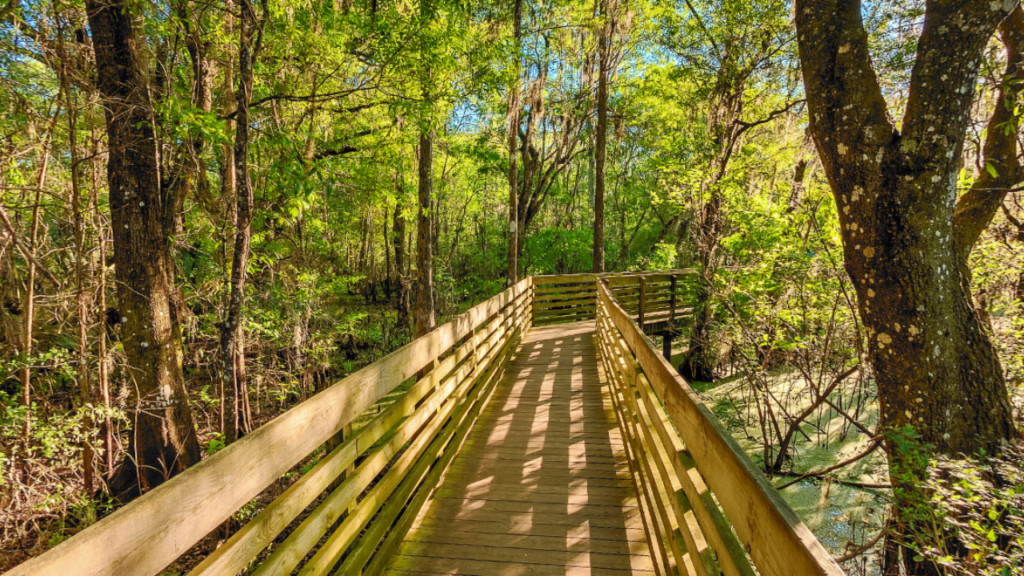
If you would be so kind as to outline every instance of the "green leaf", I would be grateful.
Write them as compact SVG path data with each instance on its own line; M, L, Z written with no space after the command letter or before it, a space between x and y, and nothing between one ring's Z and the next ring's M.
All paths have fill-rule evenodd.
M986 162L986 170L992 178L998 178L998 172L995 167L991 162Z

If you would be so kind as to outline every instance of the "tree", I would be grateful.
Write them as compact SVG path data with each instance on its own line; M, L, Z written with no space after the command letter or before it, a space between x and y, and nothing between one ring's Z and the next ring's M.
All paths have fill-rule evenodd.
M243 313L244 295L251 241L251 227L254 196L248 161L249 151L250 108L254 78L253 65L260 41L258 32L261 28L257 21L254 7L249 0L239 0L240 16L238 22L239 44L238 63L238 86L236 92L235 137L233 154L236 182L234 220L235 235L226 318L221 327L221 376L225 399L225 409L230 411L225 422L227 442L231 442L252 429L245 372Z
M977 194L966 194L958 206L956 184L983 50L998 26L1012 11L1015 15L1003 25L1012 64L1020 9L1015 2L962 2L934 0L927 4L901 124L892 121L869 54L869 45L858 0L798 1L795 7L798 45L810 115L810 127L839 211L845 265L856 290L859 312L867 331L867 346L879 393L882 429L892 431L912 427L923 442L948 455L995 448L1003 441L1017 437L1004 378L997 353L972 303L964 256L1001 202L977 211L965 207ZM994 115L1009 122L989 137L985 154L998 156L990 180L1014 175L1015 148L997 134L1004 130L1017 132L1005 91ZM888 443L891 477L898 483L921 473ZM936 567L916 561L906 548L902 559L909 573L934 574ZM982 186L1000 188L992 194L1005 194L1007 183L988 181Z
M509 240L507 282L509 286L518 282L519 235L518 174L517 158L518 150L518 135L520 119L520 70L523 0L515 0L513 10L513 80L509 92L508 117L508 147L509 165L508 169L509 189Z
M425 335L435 327L435 318L433 272L434 237L432 211L433 181L433 147L435 135L433 124L433 110L431 104L431 70L428 64L421 72L421 81L422 96L424 102L418 144L418 192L417 225L417 273L416 296L414 315L414 333L416 337ZM432 0L420 0L420 10L421 26L427 26L432 18ZM427 42L427 37L423 36L420 42ZM425 47L421 47L421 54L425 53Z
M129 369L133 429L130 437L128 454L110 485L113 494L128 497L147 491L200 460L200 452L181 369L181 344L171 303L173 287L170 283L172 263L162 221L166 199L162 192L154 127L154 115L131 12L123 0L89 0L86 4L95 53L98 88L104 103L109 153L108 176L114 243L115 268L124 348Z
M745 135L750 129L767 124L789 112L796 103L786 93L776 109L757 110L758 89L769 88L778 93L775 64L788 41L785 33L787 8L783 2L771 1L752 4L724 5L709 2L707 14L700 14L694 5L687 1L690 25L684 28L682 38L672 38L672 47L683 57L684 67L705 87L697 92L702 101L693 103L704 113L706 129L699 145L705 163L700 172L692 225L681 227L677 242L677 253L684 253L681 249L688 233L695 249L699 276L696 288L693 320L688 349L680 366L681 373L689 380L710 381L715 379L718 352L712 334L716 308L715 285L722 256L719 252L726 228L725 189L729 184L730 165ZM752 113L760 115L751 121L743 118Z
M604 236L605 228L605 170L607 151L608 109L608 89L609 77L613 73L612 54L612 42L616 33L618 7L617 0L602 0L602 10L604 21L599 37L599 47L598 51L599 65L597 96L597 132L595 138L594 232L593 255L593 272L598 273L605 271L605 244Z

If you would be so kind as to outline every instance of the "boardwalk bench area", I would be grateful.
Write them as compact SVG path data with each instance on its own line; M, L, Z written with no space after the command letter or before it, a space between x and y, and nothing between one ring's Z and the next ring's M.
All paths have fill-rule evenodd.
M640 574L663 575L840 575L842 571L655 346L653 334L673 335L674 322L686 313L686 270L646 274L534 276L527 278L381 360L344 379L46 553L7 574L157 576L286 473L315 454L323 454L301 476L191 571L192 575L451 574L527 576Z

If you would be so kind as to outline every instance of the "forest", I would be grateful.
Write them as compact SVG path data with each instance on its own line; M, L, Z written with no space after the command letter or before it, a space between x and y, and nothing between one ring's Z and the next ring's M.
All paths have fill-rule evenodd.
M679 271L687 301L669 356L674 367L848 575L1024 575L1024 301L1024 7L1006 0L0 0L0 572L36 558L352 375L528 277ZM298 463L163 573L186 574L315 464L326 451Z

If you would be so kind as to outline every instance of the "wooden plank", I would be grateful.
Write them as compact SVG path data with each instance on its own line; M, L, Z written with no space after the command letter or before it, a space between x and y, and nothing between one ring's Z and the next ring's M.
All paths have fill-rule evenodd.
M653 576L653 572L647 571L582 567L568 567L556 565L468 560L447 558L427 558L399 555L388 569L389 574L431 573L442 574L464 574L478 576L485 576L499 574L513 574L517 576L629 576L631 573L638 576Z
M413 433L420 432L398 462L388 470L389 481L381 481L358 505L357 512L347 518L341 527L333 533L315 557L318 563L334 554L340 554L362 527L362 523L369 520L375 510L374 503L384 501L414 462L418 454L426 447L432 436L457 404L457 400L451 396L457 382L453 379L427 402L419 407L414 415L402 423L401 428L385 447L360 465L355 474L303 521L257 570L254 576L288 573L299 563L355 499ZM428 427L419 431L424 422Z
M411 418L402 423L402 430L415 431L432 416L436 418L404 454L401 467L397 464L389 470L392 480L387 483L382 482L373 488L372 499L368 495L360 504L359 513L352 516L331 536L315 558L320 562L343 549L361 528L375 509L370 502L384 500L402 477L396 472L408 470L416 456L443 420L444 415L454 408L458 390L469 385L471 373L478 369L476 362L462 363L459 369L447 376L445 382L427 402L419 407ZM317 508L261 566L257 575L289 572L306 554L341 514L348 502L336 503L335 493ZM484 345L474 352L487 352L486 360L494 356L493 349L505 340L495 340L496 336L504 338L502 330L506 327L499 323L491 333L481 332L466 343L476 345L477 340L483 340ZM430 377L423 379L413 387L430 386L437 380L436 375L446 373L448 367L459 361L461 354L451 355L430 373ZM376 469L365 473L361 483L348 488L347 498L350 502L387 462L393 450L384 458L377 461ZM396 449L406 442L404 437L391 439L398 442Z
M666 460L674 468L703 533L716 553L723 572L727 576L754 576L754 572L749 563L745 551L733 532L728 521L704 483L699 471L695 467L686 465L680 455L685 451L685 447L670 423L667 415L655 396L646 377L642 375L638 380L640 391L649 411L654 429L661 437L667 453Z
M361 572L366 576L379 576L390 562L395 551L418 516L420 509L445 473L483 407L486 405L507 362L507 358L514 350L519 334L517 325L517 330L492 366L482 374L471 394L460 407L458 413L446 427L444 433L434 441L441 444L441 454L437 454L422 482L422 486L411 498L402 490L401 495L393 499L376 520L373 527L364 535L339 569L340 574L354 573L356 568L365 564L365 559L369 557L366 552L375 550L383 537L387 534L369 565ZM390 527L389 518L396 517L387 508L395 509L407 499L408 503L403 515ZM416 490L417 481L412 486Z
M842 571L807 528L707 408L670 365L649 343L636 324L611 298L606 288L602 286L598 289L613 323L635 355L657 394L665 400L667 412L706 480L730 519L742 542L747 546L759 572L766 576L786 576L792 573L841 575Z
M592 304L573 306L572 307L535 311L533 318L535 322L552 322L567 318L576 318L575 322L594 318L596 308Z
M522 566L526 574L549 565L559 574L572 574L587 553L580 551L592 541L604 540L595 554L641 555L653 567L648 544L640 521L635 490L629 475L609 395L593 367L596 362L591 324L534 328L524 341L515 361L508 365L506 376L431 499L415 522L388 571L413 569L405 559L412 549L417 570L443 569L435 561L457 560L460 571L466 566L501 566L502 572ZM590 573L604 574L607 558L603 555L587 566ZM520 556L552 564L522 563ZM497 556L507 563L499 564L487 559ZM621 573L630 574L633 559ZM637 574L654 574L638 567Z
M462 520L458 523L457 528L471 534L484 535L494 534L506 537L525 536L538 537L543 536L564 539L574 532L568 531L564 526L506 521ZM615 527L602 528L588 524L584 527L576 527L579 534L585 534L591 541L624 542L640 551L646 551L646 536L643 529ZM430 531L441 530L452 530L453 524L446 520L438 520L426 517L421 517L414 528Z
M418 443L426 448L413 450L413 446L402 456L403 468L394 474L389 470L387 483L381 482L359 505L358 512L348 519L330 536L328 540L300 572L300 576L312 576L326 574L334 565L372 517L375 521L373 528L361 537L357 545L358 554L355 550L347 560L365 562L376 547L379 539L390 525L388 518L398 514L409 495L446 441L447 435L436 436L438 427L447 421L454 411L472 406L472 400L459 405L458 395L452 395L448 400L443 411L432 422L431 429L420 435ZM375 514L382 505L388 508L374 519ZM476 385L471 394L476 395L482 388ZM287 573L291 570L276 570L272 573ZM442 430L452 430L450 425Z
M605 555L635 555L649 558L648 549L643 541L630 541L617 538L613 540L596 540L586 536L577 536L569 534L550 536L529 534L481 533L474 530L468 531L457 530L457 527L435 525L432 529L420 529L408 537L407 542L426 543L431 544L466 545L534 551L569 552L575 554L599 553ZM590 532L581 529L580 534Z
M450 523L460 523L468 520L506 522L511 526L518 522L530 521L533 525L552 525L567 528L577 527L582 523L595 527L623 529L644 529L639 515L631 516L607 515L567 515L564 511L559 513L532 513L518 516L507 511L495 510L459 510L437 509L432 508L425 512L425 517L437 520L444 520Z
M654 463L654 472L661 476L666 498L676 518L678 531L684 540L698 574L705 575L710 574L715 575L719 573L712 551L692 511L692 507L683 490L681 481L677 475L675 469L666 464L669 460L669 454L656 431L646 405L642 399L634 404L639 417L638 427L649 450L650 461ZM638 380L646 379L640 374Z
M636 464L635 445L627 440L624 445L632 473L631 477L638 493L642 496L640 509L642 521L647 539L652 552L655 570L659 575L667 575L670 571L668 554L660 533L660 529L641 470ZM618 355L611 349L607 340L607 330L599 328L598 333L601 340L601 345L604 373L612 391L613 401L616 411L621 411L623 401L620 394L621 380L624 376L622 362ZM618 422L624 437L628 437L627 425L624 418L619 417ZM599 325L606 322L603 311L598 320Z
M634 404L634 393L630 385L635 373L631 365L632 359L625 356L622 349L614 343L608 343L606 347L617 361L618 367L617 374L613 376L616 388L620 424L631 448L632 453L631 464L634 468L639 487L646 499L651 519L648 524L652 539L656 538L665 558L666 571L679 570L684 564L683 556L687 549L675 539L678 529L678 521L668 510L666 491L649 460L650 456L650 448L644 444L643 439L638 432L639 425ZM608 342L615 341L613 336ZM707 576L703 572L699 576Z
M210 555L189 574L195 575L236 574L269 544L314 499L322 492L367 448L403 418L411 414L416 405L431 388L429 380L424 380L417 384L355 436L346 441L325 458ZM408 424L359 467L363 476L372 470L363 484L348 477L352 488L335 491L343 501L327 523L332 523L346 509L347 505L362 489L364 483L369 481L408 438Z
M598 276L591 273L583 273L579 274L549 275L543 275L531 276L535 286L542 286L550 284L584 284L596 282Z
M536 309L533 315L534 320L544 322L565 317L579 317L583 319L588 319L593 318L596 306L592 303L581 304L570 306L561 306L554 308L542 308Z
M540 287L536 289L534 298L535 302L566 297L577 297L583 295L589 295L596 298L597 290L595 284L586 284L587 285L552 286Z
M473 352L489 350L487 345L506 327L499 322L492 322L493 330L479 332L411 388L398 400L337 450L321 462L201 563L191 574L235 574L244 567L278 534L361 453L402 418L409 416L425 394L435 388L442 375L447 374L448 383L439 393L442 399L454 390L453 380L463 377L472 367L467 365L449 374L449 369ZM380 452L361 466L362 484L354 484L345 491L337 492L312 514L288 540L290 545L311 526L316 526L304 544L298 544L302 556L340 515L354 498L408 437L409 428L416 429L428 414L421 410L419 416L403 422L402 429L389 443L384 458L380 460ZM376 463L370 475L366 476L369 463ZM438 396L434 398L429 409L436 409ZM500 312L494 320L501 320L503 316ZM287 546L278 549L279 555ZM333 507L324 507L329 503L334 503Z
M509 563L544 564L570 568L579 567L636 571L652 571L653 567L650 557L646 555L618 554L609 554L598 552L581 553L574 551L533 548L529 549L456 543L452 544L432 542L411 541L406 543L399 549L399 555L425 558L454 558L462 560L476 560Z
M565 298L551 299L544 301L533 303L533 312L536 316L539 312L552 313L556 310L561 309L566 309L578 307L593 306L596 299L596 294L585 294L580 296Z

